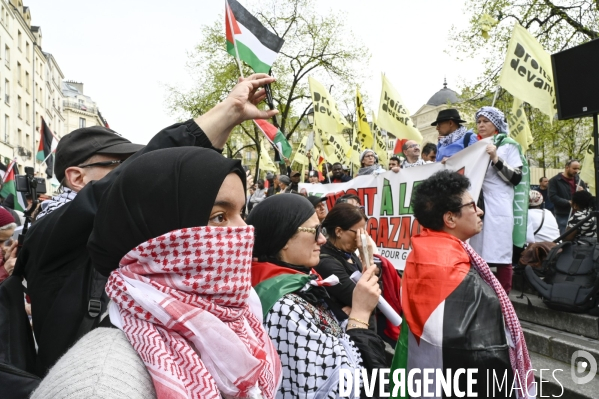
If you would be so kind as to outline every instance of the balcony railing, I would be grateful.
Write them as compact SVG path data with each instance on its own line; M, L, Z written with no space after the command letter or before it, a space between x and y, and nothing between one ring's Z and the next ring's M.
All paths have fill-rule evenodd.
M70 108L77 109L95 114L97 114L97 108L95 107L87 106L84 104L74 102L64 101L63 104L63 108Z

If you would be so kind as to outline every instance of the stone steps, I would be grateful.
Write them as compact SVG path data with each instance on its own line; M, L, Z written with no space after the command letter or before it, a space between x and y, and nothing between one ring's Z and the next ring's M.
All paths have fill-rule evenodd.
M568 313L550 309L544 305L539 297L525 294L524 298L518 298L519 293L511 292L510 298L520 321L526 321L530 323L552 328L561 331L594 339L599 339L599 317L585 314Z
M546 397L557 397L567 399L597 399L599 396L599 377L595 376L590 382L582 385L577 384L572 380L571 373L570 364L558 361L534 352L529 352L532 364L535 370L535 379L537 383L537 398ZM540 385L541 371L542 369L542 375L543 383Z

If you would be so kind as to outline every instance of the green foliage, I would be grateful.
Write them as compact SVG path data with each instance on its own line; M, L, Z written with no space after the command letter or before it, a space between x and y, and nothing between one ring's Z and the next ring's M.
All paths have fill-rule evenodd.
M301 121L311 106L311 99L307 77L312 76L328 87L334 87L334 95L343 98L339 102L352 97L368 66L370 56L345 26L343 15L337 12L325 14L314 0L268 0L244 5L270 30L286 40L271 73L278 81L271 85L274 105L280 112L273 122L289 138L301 126ZM212 25L202 27L202 40L190 56L188 66L197 83L194 88L182 90L170 86L167 102L170 112L182 118L199 116L224 99L239 78L239 69L234 58L227 54L223 15L219 15ZM244 135L251 140L259 153L259 136L249 123L235 129L228 144L230 155L239 149L230 143L236 140L237 135ZM246 66L242 65L244 77L253 72Z
M452 46L451 54L461 59L474 58L480 59L484 67L483 75L467 83L462 92L462 98L466 101L461 106L469 116L481 106L491 104L501 69L505 60L505 54L515 21L530 31L550 54L599 38L599 3L595 0L486 0L466 0L466 11L470 16L470 24L465 27L453 27L450 34ZM542 167L562 167L565 158L579 158L585 153L590 143L590 133L592 129L592 121L588 118L550 122L546 116L527 105L527 113L534 142L526 155L532 165ZM497 25L491 29L489 39L485 40L481 34L481 26L479 22L484 15L489 15L498 21ZM511 110L513 99L505 90L501 90L495 105L506 113Z

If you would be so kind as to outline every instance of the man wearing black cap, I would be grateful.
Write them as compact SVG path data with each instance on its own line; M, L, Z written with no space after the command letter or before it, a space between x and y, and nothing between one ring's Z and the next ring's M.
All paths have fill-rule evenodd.
M439 112L436 120L430 126L436 126L439 133L439 139L437 147L437 151L436 160L444 162L446 159L477 141L477 136L471 131L469 131L461 124L467 122L461 119L459 112L455 109L447 109Z
M183 146L195 146L209 148L221 152L233 128L243 121L257 118L264 119L272 117L278 111L263 111L255 106L266 97L262 85L271 83L275 80L266 74L256 74L241 80L225 100L195 119L172 125L155 135L144 148L127 158L130 153L141 147L132 144L108 129L100 128L80 129L64 137L57 148L57 158L55 169L57 177L70 192L62 205L35 222L27 234L24 244L19 254L13 275L24 276L27 281L27 292L31 298L33 327L36 341L38 345L37 372L41 376L84 334L97 326L106 310L107 298L104 292L106 276L101 276L94 270L86 248L88 239L93 229L94 219L100 201L120 172L130 164L132 160L150 151ZM157 201L163 201L168 206L168 193L158 193ZM199 190L191 184L189 190Z
M325 218L328 212L325 203L323 202L327 200L325 196L320 197L316 196L311 196L311 195L307 197L314 207L318 218L321 223Z
M301 176L301 172L292 170L289 175L290 177L291 182L290 186L290 190L297 192L299 192L299 187L298 185L300 181Z

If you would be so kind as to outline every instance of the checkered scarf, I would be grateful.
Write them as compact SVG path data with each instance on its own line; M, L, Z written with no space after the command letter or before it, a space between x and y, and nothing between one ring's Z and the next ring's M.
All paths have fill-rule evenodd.
M479 116L484 116L490 120L494 124L497 129L499 133L506 133L509 137L509 130L505 116L503 112L496 108L488 106L484 106L477 111L475 115L475 121L477 121Z
M68 188L64 187L61 193L53 197L49 200L43 201L41 204L41 212L37 216L36 221L43 217L49 214L62 206L71 201L76 197L77 193Z
M111 321L123 331L144 362L153 382L159 399L218 398L222 396L229 398L274 398L282 377L280 360L268 335L248 305L251 287L251 258L254 236L252 226L237 227L200 227L177 230L152 239L139 245L122 258L119 269L112 271L105 289L115 305L110 312Z
M460 125L460 127L453 132L446 136L439 136L438 143L440 147L443 147L451 144L457 141L463 137L467 132L468 131L466 127Z
M517 388L515 389L518 399L531 399L536 397L536 389L534 385L534 375L523 332L518 318L511 302L505 291L491 271L488 265L474 250L467 242L461 242L463 247L469 256L472 264L479 274L488 285L493 288L498 297L505 323L509 332L511 340L509 347L509 351L510 361L514 376L517 382Z

